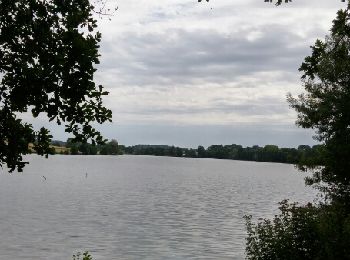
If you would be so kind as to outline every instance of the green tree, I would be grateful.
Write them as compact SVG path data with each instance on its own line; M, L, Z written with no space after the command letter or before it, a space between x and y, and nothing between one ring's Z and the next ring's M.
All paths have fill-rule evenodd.
M317 129L316 139L324 143L323 156L323 168L315 168L319 166L312 163L308 166L315 169L313 177L308 179L308 184L316 184L321 190L326 191L332 197L341 195L350 198L350 89L350 2L347 9L338 11L337 18L334 20L330 35L326 37L325 41L317 40L315 44L312 48L312 55L306 57L300 69L303 73L302 77L306 93L299 95L296 99L288 94L288 100L293 108L298 112L298 118L297 123L300 127Z
M182 157L183 155L183 149L179 147L176 147L175 150L175 156L178 157Z
M346 213L341 205L335 204L316 206L310 203L305 206L301 206L295 203L289 204L287 200L280 203L280 213L272 220L265 220L256 224L252 222L251 217L247 217L247 229L248 233L246 254L248 259L257 260L297 260L336 260L340 259L345 260L350 259L350 216Z
M90 143L89 148L89 154L92 155L97 155L98 151L97 146L95 145L91 145Z
M109 147L110 154L115 155L117 155L119 150L119 146L117 140L113 139L106 145Z
M105 155L118 155L119 151L118 141L117 143L117 141L113 139L113 140L107 143L101 147L100 154Z
M78 145L77 144L73 144L71 147L70 154L73 155L78 155L79 153Z
M93 75L96 70L95 65L99 63L99 55L98 51L101 34L96 31L97 24L93 16L94 8L88 0L54 0L50 1L32 0L0 0L0 147L0 165L6 164L12 172L17 168L20 172L25 164L22 159L22 155L28 153L28 143L34 143L34 148L39 155L49 154L49 145L51 137L46 129L35 131L32 125L17 118L18 113L32 112L33 118L46 113L48 120L65 125L65 131L74 135L76 140L84 142L88 140L99 143L103 142L102 135L91 126L91 122L102 123L106 121L111 121L111 111L102 106L102 97L107 94L100 85L96 85L93 80Z
M201 158L205 158L206 156L206 151L204 147L202 146L198 146L197 151L198 157Z
M297 149L304 154L312 154L316 159L302 160L301 170L311 170L313 175L307 179L306 183L319 189L325 196L325 200L315 205L310 204L303 206L283 202L280 209L281 213L272 220L265 220L254 225L249 217L247 221L248 234L246 251L248 259L261 260L288 259L317 259L321 260L340 259L350 259L349 247L350 243L350 149L350 2L347 9L338 11L337 16L333 23L330 35L326 37L325 41L317 40L312 49L312 55L305 58L300 69L303 73L302 79L306 92L295 98L288 94L288 100L290 104L298 113L297 124L302 127L316 129L316 138L324 144L313 148L301 146Z
M87 251L83 253L79 252L76 254L74 254L72 259L75 260L93 260L93 259L89 252Z
M79 144L78 148L80 152L84 155L89 155L90 153L90 145L87 143L82 143L80 144Z

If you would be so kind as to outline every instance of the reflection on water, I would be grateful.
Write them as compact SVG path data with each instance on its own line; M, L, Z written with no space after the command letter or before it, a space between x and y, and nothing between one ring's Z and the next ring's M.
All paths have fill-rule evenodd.
M278 202L285 198L300 201L312 201L315 192L304 187L303 176L290 165L206 159L193 159L139 156L55 156L45 159L35 156L26 157L30 163L21 174L0 173L0 260L44 259L59 260L70 259L73 253L83 250L89 250L96 260L127 259L244 259L245 230L243 216L251 213L255 218L271 216L276 212Z

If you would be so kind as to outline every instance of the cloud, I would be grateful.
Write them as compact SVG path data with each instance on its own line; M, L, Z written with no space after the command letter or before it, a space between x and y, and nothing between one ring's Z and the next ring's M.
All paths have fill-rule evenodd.
M232 82L243 75L251 75L257 72L278 71L289 72L296 71L301 61L301 57L305 56L308 50L303 46L293 46L293 43L301 40L299 36L286 31L282 26L271 26L267 28L260 28L260 30L245 29L231 34L226 34L213 30L201 30L188 31L181 29L168 29L167 31L154 33L125 34L118 40L126 45L113 48L108 43L106 49L110 51L103 53L103 64L100 69L103 74L110 74L115 76L115 83L121 85L129 84L134 85L161 85L188 84L200 82L211 83L223 83ZM114 82L108 82L111 86Z
M198 3L192 0L120 0L116 2L120 9L112 20L104 19L98 21L104 38L101 44L101 61L95 79L107 88L110 94L105 100L105 105L112 109L116 125L101 128L106 132L126 125L130 126L124 134L136 133L131 126L143 125L148 129L157 132L156 126L161 126L170 131L174 126L186 128L185 134L196 125L201 125L211 129L211 133L222 133L222 140L228 141L230 125L249 124L245 129L234 128L247 133L249 128L256 129L250 133L257 133L258 125L270 125L283 124L292 128L296 114L288 108L285 98L287 92L298 93L302 91L298 69L305 56L310 54L309 46L313 44L316 38L324 38L339 7L345 6L339 1L319 0L295 1L288 5L277 8L260 0L223 0ZM210 134L215 140L219 140L219 135ZM269 133L268 126L263 133ZM226 127L224 132L219 126Z

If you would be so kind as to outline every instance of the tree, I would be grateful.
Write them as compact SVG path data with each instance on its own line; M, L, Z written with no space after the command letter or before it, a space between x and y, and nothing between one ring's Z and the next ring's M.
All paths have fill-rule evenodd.
M317 132L316 139L324 143L323 158L323 164L325 167L317 169L317 165L306 165L315 169L314 176L308 179L308 184L315 184L320 188L332 196L346 196L350 199L350 89L350 2L347 9L338 11L337 18L334 20L330 35L323 41L317 40L314 46L312 46L312 55L306 57L300 69L303 73L302 79L306 92L295 98L288 94L288 100L290 104L298 113L298 117L297 124L302 127L316 129Z
M38 0L0 0L0 166L6 164L12 172L17 168L20 172L25 164L22 159L22 155L28 153L28 143L34 143L34 149L41 155L48 154L51 137L47 129L43 128L38 131L34 130L32 125L25 122L17 117L18 113L31 112L34 118L42 114L46 114L49 120L65 126L65 131L74 135L76 140L84 142L88 140L99 143L104 141L100 133L91 126L91 122L102 123L106 121L111 121L111 111L102 106L102 97L108 93L94 83L93 77L96 70L95 65L99 63L99 55L98 51L101 34L96 31L97 24L92 15L94 8L87 0L54 0L50 1Z
M73 144L70 151L71 153L69 154L74 155L78 155L79 154L79 150L77 144Z
M257 224L253 223L250 217L246 217L248 234L246 251L247 255L247 259L262 260L273 260L277 259L290 260L300 259L305 260L325 260L350 259L350 216L344 213L344 208L336 204L316 206L310 203L304 206L289 202L285 200L280 203L280 214L276 215L273 220L265 220Z
M89 252L87 251L83 252L85 253L78 252L78 253L73 255L73 260L93 260L93 259Z
M303 206L282 202L279 215L275 216L273 220L264 220L257 224L253 224L250 218L247 219L247 228L248 234L246 251L248 259L260 260L287 259L318 259L322 260L337 259L350 259L349 245L350 241L350 105L350 1L346 9L338 11L337 16L333 23L330 35L326 37L325 41L317 40L312 49L312 55L305 58L300 68L303 73L302 79L306 92L295 98L288 94L288 100L290 104L298 113L297 124L302 127L316 129L316 134L315 138L324 144L312 148L304 146L299 147L298 150L307 153L313 151L316 160L302 160L301 170L312 170L313 176L307 179L307 185L315 185L325 196L325 200L315 205L309 204Z
M205 158L206 156L206 151L204 147L202 146L198 146L197 151L199 159L200 158Z
M118 155L119 151L118 142L114 139L109 142L101 147L100 154L105 155Z

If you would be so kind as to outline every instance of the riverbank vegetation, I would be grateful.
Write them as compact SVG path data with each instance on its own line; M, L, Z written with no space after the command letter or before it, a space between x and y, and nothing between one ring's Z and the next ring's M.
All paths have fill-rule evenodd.
M264 162L268 162L289 163L294 164L305 161L312 161L318 158L318 154L322 153L323 148L319 144L311 147L307 145L301 145L296 148L280 148L275 145L267 145L263 147L257 145L250 147L244 147L241 145L231 144L233 145L212 145L207 148L199 145L197 149L187 148L183 148L171 146L155 145L140 145L125 147L121 145L121 149L125 154L144 155L169 156L176 157L203 158L225 159Z
M257 145L250 147L245 147L236 144L228 145L212 145L207 148L200 146L197 148L187 148L165 145L141 145L129 146L119 145L116 140L112 140L103 145L94 145L87 143L74 143L69 138L67 142L57 141L53 141L50 146L54 149L51 154L94 155L120 155L124 154L133 155L143 155L164 156L175 157L198 158L205 158L224 159L250 161L265 162L290 163L290 164L313 163L317 162L318 165L322 165L322 161L319 158L325 148L321 145L316 145L312 146L306 145L300 145L296 148L280 148L275 145L266 145L263 147Z

